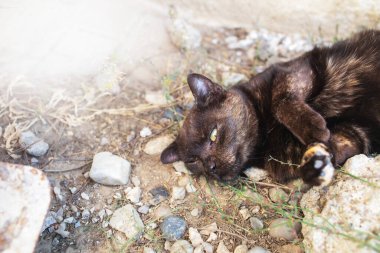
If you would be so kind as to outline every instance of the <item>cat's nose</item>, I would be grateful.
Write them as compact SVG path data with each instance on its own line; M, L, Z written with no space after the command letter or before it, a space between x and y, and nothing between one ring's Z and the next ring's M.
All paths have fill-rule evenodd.
M212 172L215 172L216 168L216 165L214 161L210 160L211 161L208 161L207 165L208 169Z

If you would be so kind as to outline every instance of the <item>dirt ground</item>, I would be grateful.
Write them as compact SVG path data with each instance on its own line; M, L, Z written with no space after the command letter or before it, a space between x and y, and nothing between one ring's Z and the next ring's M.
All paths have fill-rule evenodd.
M281 252L281 246L290 243L270 237L266 228L272 220L279 217L302 217L296 206L280 207L273 205L268 196L268 190L278 185L269 179L257 184L243 177L235 186L223 185L216 182L190 176L176 172L172 165L162 165L159 160L159 155L148 155L143 152L144 146L150 139L167 134L175 134L181 123L182 116L191 106L192 98L185 82L186 75L191 71L203 73L222 83L227 73L240 73L249 78L271 62L258 59L256 49L229 49L224 39L230 36L244 38L248 32L242 29L220 29L202 32L203 38L201 48L195 52L180 52L177 60L169 63L172 67L171 72L153 74L161 81L157 85L169 101L164 105L156 105L148 104L144 97L145 91L144 86L129 79L126 72L119 81L120 90L114 93L102 91L93 86L91 81L63 90L53 85L45 90L31 89L17 82L6 86L1 95L0 125L5 129L15 133L12 138L1 137L0 161L36 166L47 174L53 188L60 189L61 199L54 193L49 210L56 212L63 207L63 218L76 217L86 209L90 211L90 219L80 220L79 227L74 224L68 224L66 230L71 233L65 238L54 232L54 229L47 229L41 233L35 252L143 252L143 247L150 247L159 252L165 252L163 239L159 228L147 230L145 235L136 241L130 241L120 232L111 229L105 221L110 220L110 214L102 219L97 215L100 210L105 209L113 211L128 202L123 191L133 183L115 188L94 183L88 176L94 154L101 151L109 151L130 161L132 165L132 176L137 176L141 180L142 202L147 204L149 191L157 186L164 186L170 191L184 176L194 181L197 192L188 194L183 201L171 202L170 198L159 205L151 207L148 214L140 214L145 225L154 222L159 225L161 220L155 220L155 209L162 205L170 206L172 212L184 218L188 222L188 227L201 228L214 222L218 225L217 240L211 242L215 250L222 239L231 252L238 245L245 244L249 247L260 246L273 252ZM28 129L50 144L49 152L38 159L38 163L32 163L32 157L19 147L16 138L17 134ZM243 218L239 211L244 207L264 222L264 229L258 232L253 231L248 221ZM249 187L265 197L267 205L260 204L243 197L242 192ZM143 127L149 127L154 134L144 138L138 134ZM288 185L282 187L292 197L300 188ZM170 119L164 116L166 110L176 110L178 114ZM196 206L201 212L199 217L192 216L191 212ZM89 195L89 200L81 198L82 193ZM302 245L302 237L293 244ZM188 240L188 232L184 238Z

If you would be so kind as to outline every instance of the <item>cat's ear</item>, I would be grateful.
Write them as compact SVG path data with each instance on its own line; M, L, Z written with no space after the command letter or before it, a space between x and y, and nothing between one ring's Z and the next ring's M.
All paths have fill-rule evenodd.
M161 154L161 156L160 158L162 163L164 164L175 163L173 162L179 161L178 148L177 144L176 142L172 142Z
M223 96L225 94L225 90L219 85L212 82L211 80L204 76L199 74L193 73L188 75L187 80L189 86L195 99L196 105L202 107L206 106L212 102Z

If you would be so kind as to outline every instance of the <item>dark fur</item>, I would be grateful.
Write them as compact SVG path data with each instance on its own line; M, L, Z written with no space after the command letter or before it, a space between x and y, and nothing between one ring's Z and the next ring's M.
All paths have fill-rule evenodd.
M380 31L367 31L358 34L347 40L339 42L329 48L317 48L289 62L275 64L253 78L247 83L236 85L227 91L203 76L194 74L189 75L188 82L196 100L196 105L189 113L177 138L162 154L161 159L164 164L183 159L188 168L196 174L209 174L218 179L227 181L236 178L243 169L252 165L261 167L269 171L272 176L279 181L284 181L302 176L307 181L318 185L302 173L302 167L285 165L275 160L296 164L300 164L307 146L313 143L325 143L332 155L333 165L339 165L355 154L376 152L380 152ZM218 130L218 140L214 142L209 141L209 133L215 126Z

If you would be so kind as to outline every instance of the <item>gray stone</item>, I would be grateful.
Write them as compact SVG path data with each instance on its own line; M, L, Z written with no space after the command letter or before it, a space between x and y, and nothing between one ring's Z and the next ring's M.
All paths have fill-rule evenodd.
M186 230L187 225L186 221L182 218L178 216L169 216L165 218L160 227L164 238L170 241L173 241L178 240L182 238Z
M188 241L184 240L176 240L178 241L174 242L170 249L170 253L193 253L193 247Z
M109 152L100 152L95 155L93 161L91 169L89 175L91 179L98 183L106 185L123 185L128 183L130 173L131 169L131 164L126 160Z
M380 156L373 158L366 157L365 155L357 155L347 160L342 169L346 173L339 173L337 179L329 186L324 188L318 187L314 187L304 194L301 201L301 207L304 211L304 224L302 230L306 252L374 252L369 246L373 246L380 241L371 239L370 234L376 234L380 229L380 202L378 197L380 194ZM325 230L326 227L334 229ZM356 238L352 241L350 237Z
M244 173L245 174L246 174L248 178L254 182L262 181L263 180L267 178L268 178L268 172L265 170L254 167L252 167L250 168L245 170Z
M147 214L149 211L149 206L148 205L144 205L140 207L139 207L137 211L140 213L145 214Z
M114 211L109 223L111 227L115 229L124 233L125 233L126 237L130 239L135 239L139 237L143 232L144 228L144 225L138 213L135 209L131 204L128 204Z
M289 198L288 194L282 189L280 188L270 188L269 191L269 196L272 201L276 203L282 204L287 202Z
M62 222L59 226L57 230L55 230L56 233L60 235L64 238L68 237L70 234L70 232L68 231L66 231L66 223Z
M82 192L81 195L82 199L87 200L91 199L90 198L88 194L84 192Z
M35 136L35 134L30 131L26 131L26 132L21 133L19 141L21 147L25 149L28 154L34 156L38 156L36 157L42 156L46 154L49 148L49 145L41 139Z
M151 196L151 200L148 202L152 205L156 205L167 199L169 197L169 193L167 189L163 186L159 186L150 190L149 193Z
M278 238L282 238L291 241L298 239L298 234L301 230L301 226L300 222L294 222L288 219L283 218L279 218L274 220L273 220L268 229L269 230L269 234L271 237Z
M240 245L236 247L234 251L234 253L247 253L248 251L248 247L245 245Z
M264 226L263 222L259 219L255 217L251 217L250 220L249 218L250 224L253 230L260 230L264 228Z
M254 247L247 252L249 253L269 253L271 252L259 246L256 246Z
M175 200L180 200L184 199L186 195L186 191L184 187L178 187L174 186L172 190L172 199Z
M146 144L144 148L144 152L149 155L154 155L161 154L163 150L167 147L174 141L174 137L171 135L165 135L149 140Z

